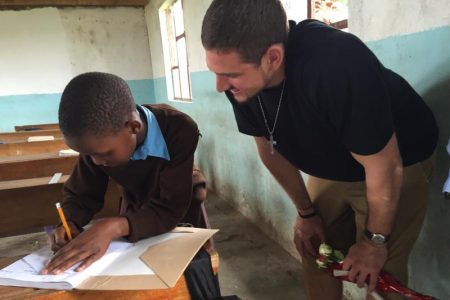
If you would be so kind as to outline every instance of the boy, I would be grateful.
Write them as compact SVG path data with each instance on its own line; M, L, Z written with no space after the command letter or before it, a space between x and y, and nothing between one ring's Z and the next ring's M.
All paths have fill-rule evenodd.
M82 74L71 80L63 92L59 108L59 124L67 145L81 154L69 180L64 185L62 206L74 237L72 241L68 242L63 227L59 226L53 234L52 249L57 252L42 273L47 274L58 274L79 262L76 272L85 269L104 254L112 240L123 237L132 242L148 237L168 232L181 222L198 225L200 214L200 203L191 200L192 192L192 177L194 152L198 143L199 133L196 123L186 115L166 105L136 105L129 88L124 80L112 74L95 72ZM122 192L121 212L117 217L110 217L99 220L86 230L82 229L102 207L109 176L118 183Z

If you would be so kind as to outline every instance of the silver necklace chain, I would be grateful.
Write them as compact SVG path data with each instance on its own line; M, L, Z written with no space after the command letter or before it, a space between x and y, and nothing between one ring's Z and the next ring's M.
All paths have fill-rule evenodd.
M274 152L274 146L278 143L273 139L273 134L275 130L278 118L283 96L285 84L285 80L283 80L283 83L277 109L275 116L274 123L272 128L271 130L268 124L268 120L265 114L259 94L257 97L258 101L262 114L266 128L269 134L269 138L268 145L269 143L270 152L273 156Z

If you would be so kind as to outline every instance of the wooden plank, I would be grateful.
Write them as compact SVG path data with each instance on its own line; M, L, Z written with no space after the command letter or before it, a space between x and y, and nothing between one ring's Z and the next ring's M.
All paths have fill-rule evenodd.
M55 210L55 203L61 199L62 183L50 184L37 185L19 188L15 184L13 188L0 190L0 235L12 234L38 227L42 227L59 223L58 216Z
M44 185L48 185L49 182L52 177L39 177L37 178L29 178L17 180L14 180L0 181L0 191L11 189L19 189L32 187ZM59 181L59 183L64 183L69 177L69 175L63 175Z
M55 203L61 200L63 183L67 180L68 176L64 175L58 184L48 184L50 177L26 179L0 182L0 236L11 235L19 233L29 232L36 228L41 228L48 225L54 225L59 223L58 215L55 208ZM104 208L94 218L100 217L117 216L119 212L120 196L120 192L116 183L112 180L110 180L105 197L105 201Z
M0 0L0 7L23 7L46 6L108 6L114 7L119 6L123 6L142 7L148 4L149 0Z
M78 157L79 156L63 157L56 156L58 157L51 157L39 159L33 159L14 161L4 161L0 160L0 181L12 180L16 180L37 177L46 177L51 176L56 173L71 174L72 171L77 161ZM10 156L9 158L14 156Z
M15 126L15 131L27 131L46 130L53 130L58 129L59 131L59 124L57 123L49 123L45 124L37 124L21 125ZM9 5L6 3L14 2L14 0L10 1L6 0L0 0L0 6L7 5ZM31 2L37 2L35 1L28 1ZM18 5L16 4L10 4L13 5ZM32 6L30 5L24 5L27 6Z
M56 158L60 157L59 152L60 151L52 151L54 152L41 153L31 154L16 156L0 156L0 165L1 163L12 162L18 162L34 160ZM76 158L79 155L75 155Z
M4 144L0 144L0 156L6 156L25 155L41 153L56 152L62 149L68 149L68 146L65 144L63 139L57 139L50 141L28 142L21 142Z
M63 136L60 130L58 129L53 129L49 130L43 130L29 131L7 132L0 133L0 143L21 142L26 142L28 138L28 137L41 136L52 136L56 139L58 138L62 138Z

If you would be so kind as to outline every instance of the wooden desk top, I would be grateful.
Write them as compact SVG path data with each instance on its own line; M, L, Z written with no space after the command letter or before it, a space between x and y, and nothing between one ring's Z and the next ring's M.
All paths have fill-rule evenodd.
M168 289L163 289L140 291L79 291L75 290L69 291L49 290L15 287L0 286L0 300L22 300L26 299L41 300L145 300L189 300L191 299L186 281L183 275L177 283L175 287ZM218 254L213 250L207 249L208 251L212 251L211 258L214 272L217 273L219 261ZM21 257L4 257L0 259L0 268L5 267ZM33 236L36 238L36 234L29 236Z
M23 188L36 186L45 185L49 184L49 182L52 177L40 177L38 178L33 178L16 180L0 181L0 190L12 189L17 188ZM68 179L70 175L62 175L58 183L64 183Z

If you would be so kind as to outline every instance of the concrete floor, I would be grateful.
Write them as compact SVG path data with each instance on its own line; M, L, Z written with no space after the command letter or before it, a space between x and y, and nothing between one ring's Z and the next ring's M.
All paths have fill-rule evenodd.
M221 229L214 237L215 245L220 257L219 278L222 295L236 295L242 299L249 300L301 300L306 298L302 282L301 267L298 261L285 251L277 244L268 238L254 225L233 209L225 202L212 193L208 194L207 210L212 228ZM19 236L0 239L0 257L13 257L26 254L47 244L47 236L41 233Z
M252 223L236 211L228 204L213 193L209 193L206 207L212 228L221 230L214 236L215 246L220 258L219 277L222 295L236 295L244 300L302 300L307 298L303 287L300 263L277 244L266 236Z

